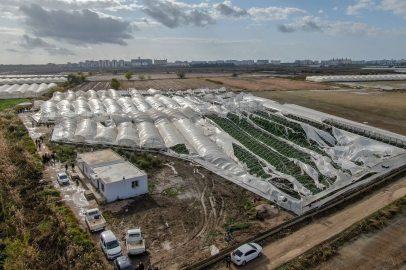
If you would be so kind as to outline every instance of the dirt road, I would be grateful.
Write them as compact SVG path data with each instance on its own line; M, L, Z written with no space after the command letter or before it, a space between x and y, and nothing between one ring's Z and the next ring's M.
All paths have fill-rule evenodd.
M298 231L268 246L264 247L263 256L254 260L243 267L238 267L238 269L273 269L302 254L313 247L321 243L331 237L339 233L354 223L359 221L365 217L401 197L406 195L406 177L403 177L381 189L367 196L361 201L351 205L332 215L321 219Z
M360 237L356 240L343 246L339 251L339 255L335 256L328 261L315 268L318 270L332 270L349 269L358 270L381 269L405 269L406 257L406 251L405 247L406 243L406 216L399 214L385 227L378 232L364 235Z

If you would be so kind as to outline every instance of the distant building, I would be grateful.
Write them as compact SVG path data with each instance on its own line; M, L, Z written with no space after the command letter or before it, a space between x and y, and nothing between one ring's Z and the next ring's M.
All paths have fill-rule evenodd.
M256 64L259 65L268 65L269 64L269 60L257 60Z
M207 61L193 61L189 64L194 65L208 64L207 63Z
M271 62L271 65L280 65L281 64L281 60L271 60L270 64Z
M125 61L123 60L119 60L118 65L120 67L124 67L125 65Z
M111 66L114 67L118 67L118 63L117 60L112 60L111 64L112 62Z
M154 65L167 65L167 59L159 60L158 59L154 59Z
M141 59L140 57L137 59L132 59L131 62L131 66L148 66L153 64L153 63L152 59Z

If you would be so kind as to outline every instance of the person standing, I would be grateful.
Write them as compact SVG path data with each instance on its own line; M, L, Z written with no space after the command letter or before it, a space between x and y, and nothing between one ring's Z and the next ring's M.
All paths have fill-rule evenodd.
M229 254L226 258L226 266L227 268L231 268L231 257Z
M65 166L65 170L68 171L68 164L66 162Z
M72 173L74 170L74 166L75 166L73 162L71 166L72 168Z
M153 270L152 266L150 264L147 269L148 270Z
M144 266L142 262L139 263L139 268L140 270L144 270Z

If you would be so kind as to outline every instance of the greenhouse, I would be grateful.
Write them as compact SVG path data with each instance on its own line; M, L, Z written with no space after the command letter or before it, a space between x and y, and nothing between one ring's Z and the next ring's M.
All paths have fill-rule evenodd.
M129 89L128 93L131 97L124 97L115 91L98 91L56 92L50 100L41 104L40 111L32 117L39 122L54 121L55 125L52 141L78 144L95 144L109 146L118 146L141 151L158 151L164 154L194 161L217 174L297 214L302 214L333 199L354 186L367 182L390 170L406 164L406 137L356 123L295 105L287 104L283 105L276 102L248 94L227 92L223 89L212 90L202 89L180 92L151 90L151 91Z
M56 84L54 83L48 83L50 84L43 83L39 83L41 84L35 83L30 85L26 83L20 85L16 83L11 85L7 84L0 86L0 99L11 99L26 98L30 98L37 97L43 95L48 92L48 90L56 86Z
M335 76L310 76L306 77L306 80L310 81L319 82L348 82L369 81L391 81L406 80L406 75L404 74L398 74L394 75L357 75Z

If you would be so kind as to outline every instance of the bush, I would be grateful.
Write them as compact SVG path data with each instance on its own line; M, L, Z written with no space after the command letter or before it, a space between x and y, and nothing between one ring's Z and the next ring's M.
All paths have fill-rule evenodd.
M113 78L110 84L111 88L117 90L120 88L120 82L115 78Z
M177 74L177 76L181 79L185 78L185 72L183 71L179 71Z
M131 72L127 72L125 75L125 77L128 81L129 80L132 78L132 73Z
M139 80L145 80L145 76L143 74L139 74L138 77Z

